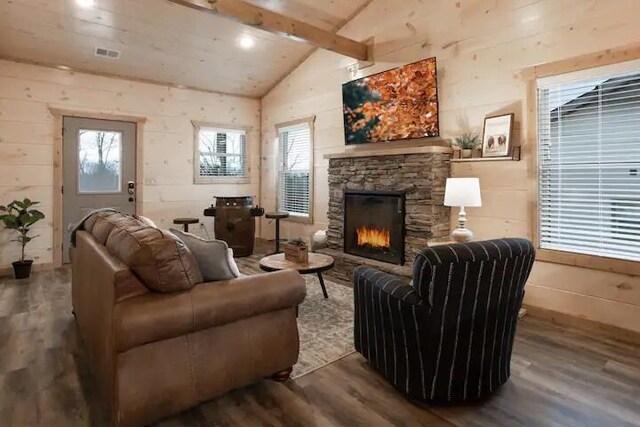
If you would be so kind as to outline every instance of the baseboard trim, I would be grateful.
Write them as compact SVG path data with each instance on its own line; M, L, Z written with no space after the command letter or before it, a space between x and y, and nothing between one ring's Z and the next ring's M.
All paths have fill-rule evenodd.
M539 307L528 305L524 305L527 315L536 318L547 320L557 325L573 327L579 329L587 331L595 331L613 338L635 344L640 344L640 332L638 332L599 322Z
M45 271L54 269L54 263L44 263L42 264L34 264L32 267L32 272ZM0 268L0 278L13 277L13 267L9 266L11 267L6 267Z

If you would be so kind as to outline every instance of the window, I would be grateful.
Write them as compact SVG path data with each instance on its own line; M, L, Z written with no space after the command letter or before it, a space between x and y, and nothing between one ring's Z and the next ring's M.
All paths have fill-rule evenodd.
M194 124L196 137L194 157L195 175L195 183L236 183L248 182L246 143L246 129L235 129L203 124Z
M312 198L313 178L312 174L313 166L313 118L283 124L277 126L279 153L278 157L279 163L277 204L278 211L288 212L292 218L298 218L312 222Z
M123 136L122 132L103 130L80 129L78 136L78 193L119 193L121 189L122 163L122 142Z
M588 79L582 72L538 80L539 243L541 248L636 261L640 261L640 66L631 71L626 67L591 70Z

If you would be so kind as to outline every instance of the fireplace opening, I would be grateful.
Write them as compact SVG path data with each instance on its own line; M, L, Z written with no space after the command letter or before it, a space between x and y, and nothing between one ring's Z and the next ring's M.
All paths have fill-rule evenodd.
M404 244L405 232L404 228L405 206L405 192L345 190L344 196L344 252L369 258L401 265L404 263Z

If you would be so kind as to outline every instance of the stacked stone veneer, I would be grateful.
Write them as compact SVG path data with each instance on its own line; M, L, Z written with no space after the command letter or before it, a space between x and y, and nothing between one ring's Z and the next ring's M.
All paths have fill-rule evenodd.
M343 252L344 189L390 191L406 191L405 240L405 265L411 265L419 251L427 246L429 240L445 237L449 234L450 208L443 206L446 177L450 177L450 154L440 153L394 155L330 159L328 175L330 195L328 217L329 221L328 236L329 249ZM362 258L363 264L367 264L366 258Z

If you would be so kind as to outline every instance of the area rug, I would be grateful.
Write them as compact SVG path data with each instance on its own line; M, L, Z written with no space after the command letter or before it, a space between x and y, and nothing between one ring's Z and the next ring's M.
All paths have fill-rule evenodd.
M296 378L311 372L339 359L354 351L353 331L353 318L354 314L353 301L353 289L349 287L330 281L324 276L325 284L329 298L324 299L318 279L316 275L304 275L307 289L307 296L299 308L298 323L300 338L300 351L298 363L294 367L291 378Z

